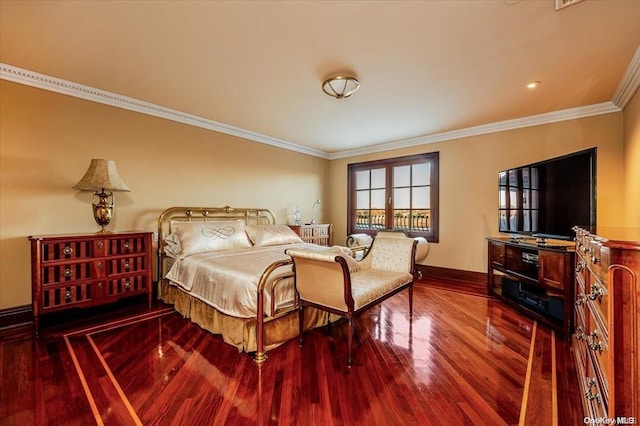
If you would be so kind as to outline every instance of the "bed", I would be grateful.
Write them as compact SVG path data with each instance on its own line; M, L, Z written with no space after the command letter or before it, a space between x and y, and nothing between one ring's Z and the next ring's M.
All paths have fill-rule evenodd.
M298 335L298 315L293 315L296 306L291 258L284 251L290 247L334 252L350 256L352 252L345 247L323 247L304 242L287 225L278 225L272 212L267 209L224 207L171 207L164 211L158 219L158 299L175 306L176 311L208 331L221 335L224 341L247 353L255 353L254 358L259 365L267 359L266 352ZM305 313L304 329L308 330L326 324L330 319L327 313L310 308Z

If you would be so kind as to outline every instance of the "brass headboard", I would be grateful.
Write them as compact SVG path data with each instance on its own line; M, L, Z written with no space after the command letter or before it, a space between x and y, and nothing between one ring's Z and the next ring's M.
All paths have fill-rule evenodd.
M167 271L166 266L166 259L164 243L165 238L172 232L171 225L175 222L211 222L229 220L244 220L245 224L251 224L255 225L266 224L275 224L276 220L273 212L267 209L247 208L238 208L227 206L222 207L171 207L163 211L159 217L158 222L158 282L162 279Z

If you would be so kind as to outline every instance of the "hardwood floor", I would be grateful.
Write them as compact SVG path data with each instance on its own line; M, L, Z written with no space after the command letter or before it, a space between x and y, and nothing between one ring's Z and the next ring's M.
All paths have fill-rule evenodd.
M395 296L356 319L354 366L349 370L346 366L346 325L342 322L307 333L302 349L295 339L269 352L269 360L261 367L213 334L200 329L162 303L149 310L144 302L85 315L76 312L72 327L63 321L53 325L45 319L40 339L33 339L30 328L11 329L0 332L0 425L134 424L157 425L261 424L330 425L483 424L582 425L580 397L568 343L544 327L481 293L450 291L445 282L425 281L415 286L413 317L409 317L406 291Z

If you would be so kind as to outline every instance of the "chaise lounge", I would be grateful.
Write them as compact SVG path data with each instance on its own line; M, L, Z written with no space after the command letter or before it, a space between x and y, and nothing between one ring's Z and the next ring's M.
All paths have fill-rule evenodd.
M303 341L304 307L312 307L338 315L347 319L348 359L348 367L352 367L353 321L358 314L405 289L409 290L409 313L412 314L415 255L417 241L411 238L383 237L375 237L370 249L360 262L350 257L304 249L290 249L285 252L293 259L295 275L295 287L298 298L300 345Z

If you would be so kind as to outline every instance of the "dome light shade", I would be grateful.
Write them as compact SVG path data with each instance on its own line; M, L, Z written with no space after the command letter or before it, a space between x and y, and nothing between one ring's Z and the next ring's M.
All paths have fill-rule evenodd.
M325 93L337 99L347 98L357 91L360 85L356 78L345 76L335 76L323 82L322 88Z

